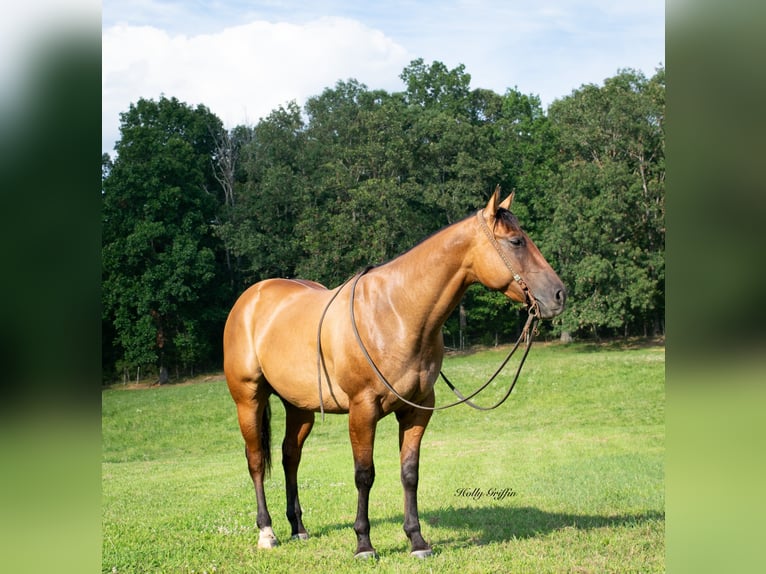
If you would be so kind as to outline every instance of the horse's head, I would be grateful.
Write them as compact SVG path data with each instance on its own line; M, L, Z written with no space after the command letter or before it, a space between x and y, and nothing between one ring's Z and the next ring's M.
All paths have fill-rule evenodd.
M521 228L517 219L510 211L514 193L510 194L504 201L500 202L500 190L498 186L484 209L477 214L479 225L484 230L478 235L473 262L473 268L479 282L488 287L502 292L512 300L528 304L536 300L541 318L551 318L557 316L564 310L566 291L564 284L543 256L537 247ZM524 288L525 284L532 296L526 294Z

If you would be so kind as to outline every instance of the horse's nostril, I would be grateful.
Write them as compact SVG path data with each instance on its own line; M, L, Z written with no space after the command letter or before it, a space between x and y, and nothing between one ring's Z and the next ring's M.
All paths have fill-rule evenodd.
M566 294L564 290L560 289L556 291L554 296L556 301L559 303L563 304L566 298Z

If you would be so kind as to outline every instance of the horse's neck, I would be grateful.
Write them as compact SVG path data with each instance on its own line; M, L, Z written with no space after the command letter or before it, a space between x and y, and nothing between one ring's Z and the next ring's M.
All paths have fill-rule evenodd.
M384 266L385 270L389 275L386 281L386 296L397 313L410 328L427 337L438 335L444 323L457 305L472 281L468 266L467 258L473 239L471 223L473 219L469 218L442 230Z

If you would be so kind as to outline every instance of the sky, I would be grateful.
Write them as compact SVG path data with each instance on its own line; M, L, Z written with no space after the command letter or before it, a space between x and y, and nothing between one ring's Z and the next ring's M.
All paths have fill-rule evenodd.
M401 92L405 87L399 76L412 60L422 58L427 65L437 60L451 69L463 64L471 79L471 87L489 89L501 94L510 88L539 96L544 107L585 84L600 84L623 68L634 68L649 77L665 62L665 0L626 2L619 0L375 0L255 0L103 0L102 5L102 151L111 154L119 133L119 115L140 98L174 97L190 105L204 104L230 128L242 124L252 125L292 100L302 107L306 100L341 81L355 79L372 89Z

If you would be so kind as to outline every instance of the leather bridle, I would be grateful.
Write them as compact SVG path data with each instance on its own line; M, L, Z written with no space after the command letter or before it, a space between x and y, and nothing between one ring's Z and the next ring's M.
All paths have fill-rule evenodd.
M494 235L493 231L490 229L482 210L478 210L477 216L480 226L490 242L497 252L505 265L510 272L513 278L519 285L524 294L528 312L532 315L539 316L539 307L537 301L524 280L516 271Z

